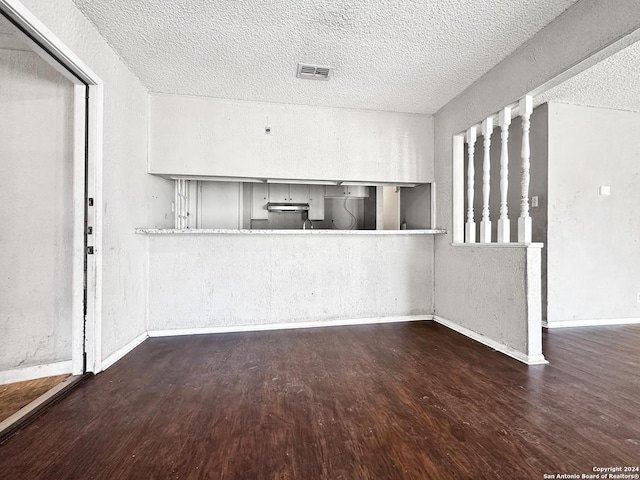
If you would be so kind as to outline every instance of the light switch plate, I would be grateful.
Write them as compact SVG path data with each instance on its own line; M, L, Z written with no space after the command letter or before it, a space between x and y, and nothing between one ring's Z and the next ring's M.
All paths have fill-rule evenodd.
M602 185L604 186L599 186L598 190L598 194L601 196L610 196L611 192L611 187L607 185Z

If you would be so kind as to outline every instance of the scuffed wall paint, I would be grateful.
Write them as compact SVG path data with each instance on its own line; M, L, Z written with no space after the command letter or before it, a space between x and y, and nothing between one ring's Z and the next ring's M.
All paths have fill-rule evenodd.
M433 118L428 115L407 114L252 102L239 102L174 95L151 95L150 151L150 172L163 174L216 175L274 178L403 182L431 182L433 178ZM269 125L270 133L264 131Z
M595 0L583 0L570 9L438 112L435 117L435 174L437 185L438 227L447 229L448 235L437 237L435 247L435 288L436 312L456 323L490 337L497 334L490 321L474 321L466 303L483 296L479 294L467 299L450 292L472 292L473 281L458 274L456 268L471 269L471 259L463 248L451 248L453 226L452 219L452 137L554 78L637 28L640 24L640 11L636 0L623 0L616 2L616 8L611 8L608 3ZM512 276L512 284L518 285L525 270L513 269L506 253L503 261L494 262L492 250L474 250L473 268L483 270L494 268L504 276ZM512 299L510 295L495 295L497 305L485 303L485 319L493 311L506 312L510 303L519 305L525 289L510 289L518 297ZM516 309L520 317L501 316L497 321L506 328L511 322L525 322L524 310ZM511 232L515 231L515 221Z
M452 321L525 354L528 348L526 319L527 313L527 306L525 294L525 275L527 267L526 249L513 248L457 247L448 259L446 280L450 287L444 290L438 285L436 292L436 315ZM439 253L436 253L436 264L441 262L438 258ZM442 277L435 277L437 282Z
M213 327L428 314L432 314L432 237L415 235L308 235L149 235L150 330Z
M102 356L106 358L146 330L145 258L146 252L144 239L134 234L134 228L148 224L148 218L160 219L155 226L171 226L173 222L171 215L167 215L167 224L163 223L164 214L155 210L162 207L153 201L156 190L165 188L165 181L146 174L147 154L148 92L98 33L93 25L84 17L71 0L24 0L24 5L56 35L104 81L104 131L103 198L96 201L103 209L103 269Z
M640 152L640 113L551 103L549 109L550 132L549 151L550 156L549 187L550 202L549 215L549 274L548 323L552 324L564 321L640 318L640 303L636 300L640 287ZM611 196L598 196L598 188L602 185L611 186Z
M23 51L0 50L0 234L0 371L71 360L72 321L73 195L73 84L34 53Z

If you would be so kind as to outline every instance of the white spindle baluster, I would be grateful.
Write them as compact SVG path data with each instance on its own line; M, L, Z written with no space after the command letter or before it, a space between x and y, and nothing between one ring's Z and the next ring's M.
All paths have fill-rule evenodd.
M532 241L532 221L529 215L529 196L530 174L530 145L529 141L530 129L530 117L533 110L532 96L526 96L520 100L519 106L519 110L522 121L522 148L521 152L522 166L521 191L520 214L518 221L518 242L529 243Z
M475 170L474 162L475 144L477 137L477 131L476 127L471 127L467 132L468 156L467 183L467 198L468 202L467 213L467 221L465 227L465 237L467 243L476 243L476 231L474 219L474 192Z
M493 129L493 118L490 117L482 122L482 132L484 140L483 176L483 203L482 218L480 228L480 243L491 243L491 226L489 206L490 188L490 153L491 137Z
M509 127L511 123L511 108L505 107L499 114L498 122L501 129L501 147L500 170L500 216L498 222L498 243L510 243L510 222L508 216L508 207L507 203L508 187L508 170L509 158L508 147Z

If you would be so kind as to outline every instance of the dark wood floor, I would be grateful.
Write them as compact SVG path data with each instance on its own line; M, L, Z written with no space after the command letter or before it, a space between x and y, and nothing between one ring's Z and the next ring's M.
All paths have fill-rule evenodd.
M591 473L594 466L640 466L640 326L556 330L545 334L545 351L551 365L528 367L434 323L433 322L150 339L104 373L85 381L31 424L0 445L0 478L5 479L346 479L542 479L544 474Z

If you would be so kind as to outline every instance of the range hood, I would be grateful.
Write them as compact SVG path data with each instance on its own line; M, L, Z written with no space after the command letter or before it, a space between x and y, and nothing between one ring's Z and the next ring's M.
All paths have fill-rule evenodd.
M273 203L269 202L271 203L267 203L267 210L275 212L300 212L309 210L309 203Z

